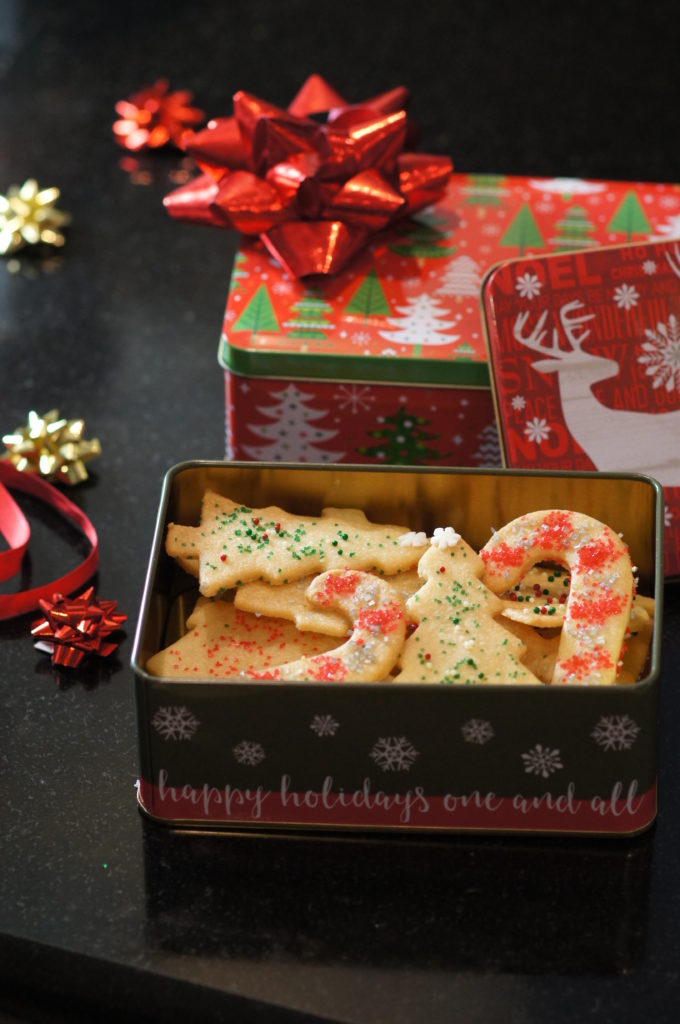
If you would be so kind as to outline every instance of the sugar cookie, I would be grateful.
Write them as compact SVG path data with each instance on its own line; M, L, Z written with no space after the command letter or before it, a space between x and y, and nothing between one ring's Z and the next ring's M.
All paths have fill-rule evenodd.
M187 620L187 633L177 641L153 656L146 664L147 671L153 675L173 679L234 679L247 672L269 668L293 657L320 655L338 644L334 638L311 633L302 634L289 622L252 615L238 610L229 602L207 599L199 596L195 609Z
M537 562L554 561L567 566L571 574L570 592L566 604L558 655L552 682L609 684L615 683L625 631L630 617L633 591L633 577L628 549L619 536L607 526L584 514L563 510L542 510L519 517L498 530L480 552L485 566L483 581L495 593L503 593L514 587Z
M431 545L419 560L418 575L426 582L407 602L407 613L419 625L406 640L400 660L400 671L395 680L400 683L524 683L539 684L539 679L521 662L526 650L524 643L493 618L502 610L502 602L481 581L485 563L466 542L452 530L436 534Z
M206 596L213 596L252 580L264 579L277 585L316 572L350 565L358 570L374 571L380 575L391 574L414 568L423 549L399 542L399 537L409 535L403 527L370 523L353 509L347 517L338 510L332 515L314 517L293 515L275 507L254 509L236 503L211 491L206 491L203 500L200 527L169 524L166 540L167 553L182 560L199 558L199 590Z
M344 569L324 572L314 579L307 591L307 599L320 607L340 610L352 624L352 635L345 643L326 654L299 658L265 672L251 673L253 679L300 680L339 682L376 682L384 679L392 670L403 644L406 630L406 617L403 601L395 589L386 581L368 573Z

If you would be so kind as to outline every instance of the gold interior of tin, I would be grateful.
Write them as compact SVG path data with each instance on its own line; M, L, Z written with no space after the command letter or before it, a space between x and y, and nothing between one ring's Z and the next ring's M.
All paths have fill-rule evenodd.
M275 504L293 513L317 515L324 506L360 508L373 521L401 525L431 534L436 527L452 525L476 549L483 547L494 529L525 513L541 509L560 508L589 514L623 535L640 579L639 593L654 596L660 557L656 531L658 491L648 479L618 475L398 468L318 467L295 467L252 464L195 463L180 467L170 475L166 520L159 540L152 592L137 654L141 668L151 655L180 636L197 595L196 581L181 570L163 551L166 523L198 524L203 494L208 487L238 502L257 508Z

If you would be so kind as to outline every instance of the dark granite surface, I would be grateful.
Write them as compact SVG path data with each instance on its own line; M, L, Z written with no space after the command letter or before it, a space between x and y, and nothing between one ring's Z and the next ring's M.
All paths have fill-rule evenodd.
M129 615L125 638L115 659L70 675L55 672L27 637L30 617L0 624L0 788L2 799L0 882L0 1020L65 1021L151 1020L412 1022L673 1021L680 1007L680 758L677 741L680 592L666 587L661 716L660 811L655 829L638 839L612 842L455 837L419 840L178 836L143 821L135 806L136 740L129 657L163 474L176 461L223 456L223 394L216 350L235 241L229 233L173 224L159 205L182 164L178 156L143 157L135 173L125 170L110 131L115 101L161 75L195 91L197 103L211 114L227 114L233 92L242 87L284 105L307 73L319 69L353 100L403 82L409 85L427 149L451 153L459 170L680 181L675 36L668 26L673 4L496 4L489 2L405 4L279 2L103 5L0 0L0 190L31 176L62 188L62 206L75 217L65 249L49 258L0 262L0 409L3 432L24 421L29 408L82 417L104 448L88 482L70 494L99 530L102 551L96 589ZM75 563L82 549L76 534L33 502L21 500L35 530L23 585L38 584Z

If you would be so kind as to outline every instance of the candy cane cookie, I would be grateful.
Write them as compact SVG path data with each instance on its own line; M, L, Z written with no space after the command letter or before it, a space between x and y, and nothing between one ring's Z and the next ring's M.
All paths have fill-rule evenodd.
M415 631L406 639L399 663L400 671L394 681L400 683L486 684L493 683L521 683L540 684L539 680L522 661L526 650L524 642L515 636L495 618L502 609L502 602L480 581L485 567L481 557L450 527L438 529L418 564L418 573L424 583L407 602L407 613L417 624Z
M557 562L570 570L571 584L565 605L563 625L552 683L572 683L609 684L615 682L625 633L630 619L634 586L632 570L628 549L619 536L606 525L586 515L566 510L553 509L533 512L519 517L498 530L479 552L485 566L483 581L496 595L507 592L519 582L537 562Z
M248 678L296 681L359 682L376 682L386 678L394 666L403 644L406 630L406 618L403 600L397 591L386 581L369 573L344 569L327 571L314 578L307 590L307 599L318 607L341 611L352 624L352 634L345 643L326 653L287 662L268 671L251 673Z

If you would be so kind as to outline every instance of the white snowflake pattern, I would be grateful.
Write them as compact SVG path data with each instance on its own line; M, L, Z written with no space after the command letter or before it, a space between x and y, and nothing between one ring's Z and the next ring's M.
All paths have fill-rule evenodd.
M255 766L259 764L265 759L266 755L264 749L260 743L243 739L236 747L232 748L232 752L235 759L239 764L246 765Z
M524 430L525 434L529 440L538 444L547 439L550 434L551 430L546 420L536 417L527 421Z
M522 411L526 406L526 399L521 395L517 395L512 398L511 403L512 408L517 411Z
M489 721L473 718L466 722L461 728L461 732L466 743L484 745L492 739L495 734L492 726Z
M383 771L408 771L418 756L418 752L406 737L392 737L382 737L378 739L371 750L369 755Z
M653 388L664 387L666 391L680 390L680 325L675 315L670 314L667 324L659 322L655 331L651 329L644 329L647 341L643 343L642 347L646 354L638 356L638 362L647 366L646 375L653 378L652 382Z
M530 300L539 295L542 287L542 283L536 274L533 274L528 271L518 278L516 282L515 287L521 297Z
M309 727L319 737L334 736L341 724L330 715L325 715L315 715L312 720Z
M367 331L358 330L352 333L351 340L354 344L359 345L366 345L371 341L372 335Z
M272 286L272 291L277 294L283 294L281 295L289 294L293 289L292 284L287 281L282 280L275 282Z
M543 778L548 778L556 771L564 767L560 759L560 753L559 749L551 749L540 744L536 744L532 749L521 755L523 761L525 773L539 775Z
M628 311L633 307L637 306L640 295L636 288L624 283L614 289L613 296L614 301L618 308Z
M627 714L621 715L601 716L591 736L604 751L630 749L640 732L640 726Z
M156 711L151 721L152 725L165 740L191 740L200 724L199 720L184 706L161 706Z
M665 505L664 508L664 524L667 529L672 525L673 518L673 513L669 506Z
M371 388L366 386L362 387L357 385L342 385L333 396L338 403L339 408L344 410L347 409L353 415L362 410L369 410L371 403L375 402L375 396L371 392Z
M654 274L657 270L657 263L652 259L646 259L642 264L642 269L644 274L649 276Z

